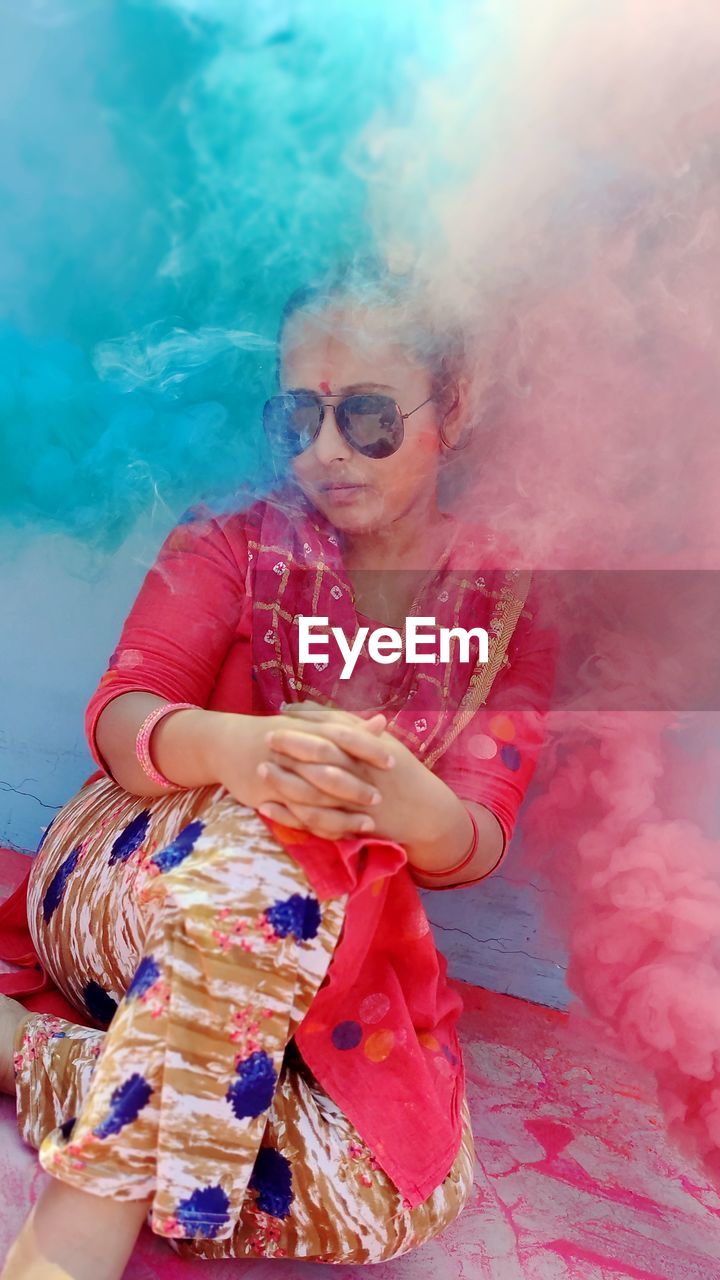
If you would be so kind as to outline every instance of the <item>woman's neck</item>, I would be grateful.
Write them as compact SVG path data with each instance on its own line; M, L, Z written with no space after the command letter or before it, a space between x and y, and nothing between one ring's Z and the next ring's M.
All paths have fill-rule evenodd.
M435 493L422 505L415 499L411 508L382 528L359 532L340 531L340 545L345 566L350 569L430 568L448 540L448 529L453 525L452 518L442 513L437 504Z

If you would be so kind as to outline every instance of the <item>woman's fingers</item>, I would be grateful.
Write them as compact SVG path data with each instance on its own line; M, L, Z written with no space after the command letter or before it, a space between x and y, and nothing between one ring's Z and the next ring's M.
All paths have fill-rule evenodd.
M319 763L340 763L336 756L323 760L321 749L300 741L304 738L309 739L316 737L327 740L350 756L378 768L389 768L394 766L394 758L383 743L361 729L337 722L317 720L313 735L301 731L295 732L289 729L273 729L266 736L266 743L273 750L297 759L307 759L308 754L314 752L313 759ZM326 751L325 755L329 757L332 753Z
M376 713L367 719L346 710L327 704L318 703L312 700L306 700L302 702L281 704L281 713L297 719L308 719L316 721L346 723L351 725L360 726L373 733L381 733L387 725L387 717L382 713Z
M328 737L304 730L284 729L272 731L266 735L266 744L272 751L276 751L286 757L291 757L295 760L304 762L351 767L354 762L352 757Z
M323 807L345 805L362 808L379 803L382 797L376 788L354 775L334 766L317 766L298 764L292 768L285 768L273 762L263 762L258 767L258 774L277 790L279 798L283 801Z
M355 834L366 834L374 829L375 823L365 815L351 813L340 810L298 805L289 806L277 801L267 801L260 805L258 811L265 816L283 825L307 830L321 838L336 839Z
M270 801L268 800L259 805L257 811L264 816L284 826L293 827L306 830L308 829L300 818L289 808L280 801Z
M258 767L258 775L276 786L282 798L302 803L326 806L337 805L365 808L379 804L382 800L382 793L373 785L352 772L333 765L322 765L294 762L291 768L282 767L282 762L263 762Z
M317 732L328 738L350 755L375 767L386 769L394 767L396 759L384 741L367 733L364 729L338 723L327 723L317 725Z
M359 717L363 727L367 730L378 734L383 732L387 726L388 718L382 713L376 713L368 718Z
M257 772L259 776L269 783L276 795L278 801L288 804L293 802L309 804L317 804L320 798L315 788L308 782L297 774L269 762L262 762L258 767Z

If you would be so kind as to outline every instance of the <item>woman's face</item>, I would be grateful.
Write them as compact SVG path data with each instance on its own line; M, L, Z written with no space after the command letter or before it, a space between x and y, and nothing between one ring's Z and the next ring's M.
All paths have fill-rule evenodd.
M290 463L295 477L306 496L337 528L351 532L384 528L413 507L419 500L434 496L441 448L435 403L429 402L404 422L404 438L397 452L384 459L371 459L354 450L338 430L333 407L327 406L318 437ZM391 336L391 315L365 308L345 306L316 315L299 311L289 318L283 335L281 390L311 389L323 396L362 391L380 391L394 397L404 415L426 401L431 392L431 375Z

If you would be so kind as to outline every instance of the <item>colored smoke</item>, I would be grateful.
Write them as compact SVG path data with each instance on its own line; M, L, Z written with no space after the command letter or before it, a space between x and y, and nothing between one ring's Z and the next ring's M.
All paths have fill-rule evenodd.
M393 271L412 272L423 316L437 331L461 329L468 358L474 439L443 476L448 503L482 512L531 565L553 570L708 571L685 600L675 655L641 637L645 577L623 599L599 593L591 659L564 705L549 714L547 747L523 827L523 869L542 868L558 890L556 911L572 952L568 980L587 1013L654 1072L673 1137L720 1175L720 865L715 791L719 759L716 704L692 702L686 684L717 663L707 595L720 562L719 302L720 292L720 27L715 0L516 1L287 2L29 0L4 13L2 115L13 122L0 144L6 197L0 204L0 422L0 518L5 556L17 541L61 530L84 542L100 558L117 549L148 508L178 512L203 494L267 482L259 409L272 384L276 323L289 292L349 255L377 251ZM660 619L676 606L670 577L649 605Z

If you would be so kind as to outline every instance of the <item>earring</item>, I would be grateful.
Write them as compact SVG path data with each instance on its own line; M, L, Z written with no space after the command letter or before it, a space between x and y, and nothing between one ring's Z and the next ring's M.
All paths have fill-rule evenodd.
M450 451L454 452L463 450L469 444L473 434L473 427L471 426L467 431L465 437L460 443L452 444L446 439L443 431L444 423L439 427L439 433L442 444Z
M465 430L455 444L451 444L450 440L446 439L445 430L445 423L447 418L457 407L457 402L460 398L458 393L455 400L443 415L441 424L439 424L439 437L447 450L453 453L460 453L461 449L467 448L473 435L473 427L465 428Z
M454 452L458 452L465 448L470 441L473 433L473 429L471 426L463 441L461 436L461 443L451 444L446 438L444 432L444 426L446 418L455 411L458 405L460 396L459 389L456 382L454 385L455 391L453 402L443 416L442 421L439 427L439 433L441 441L447 450Z

